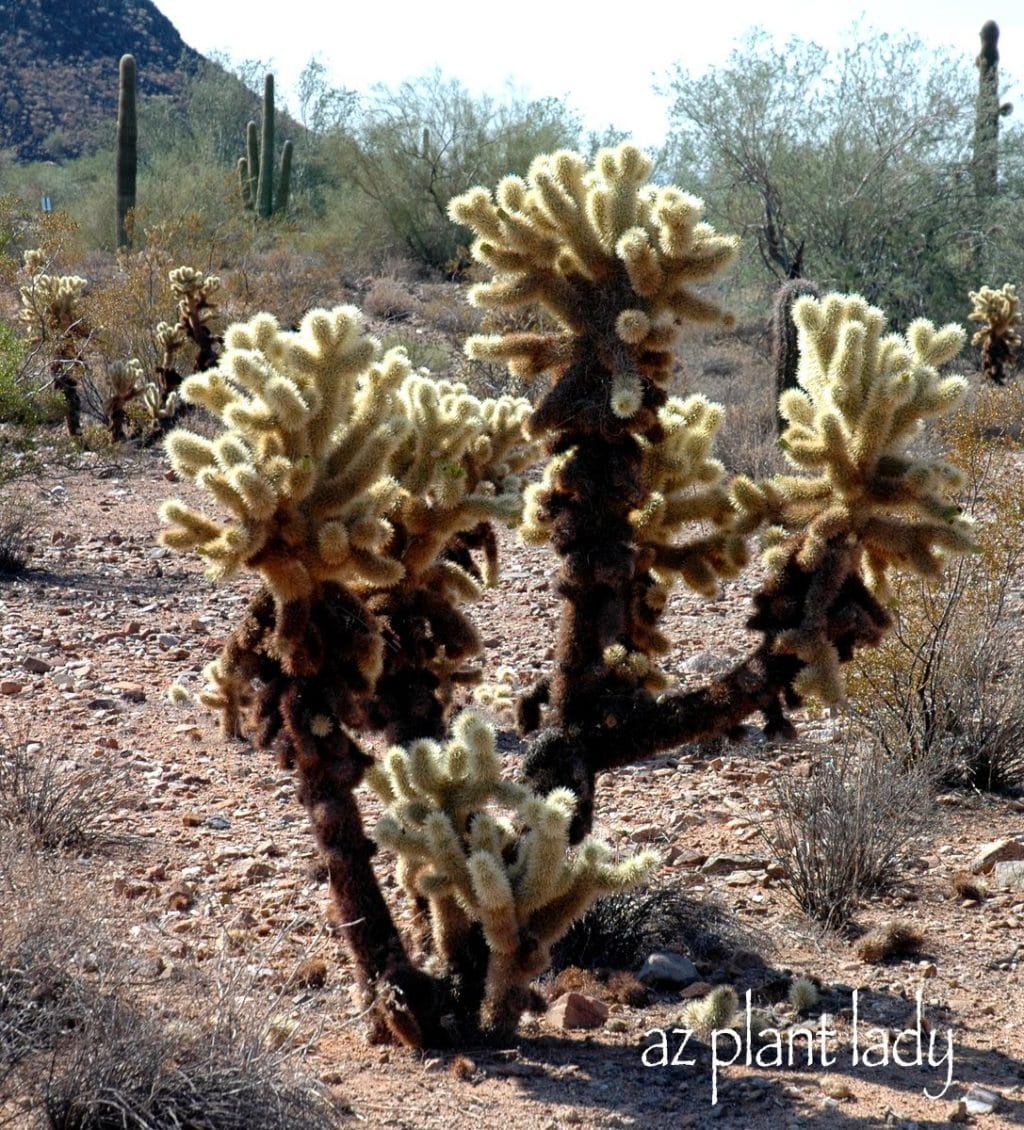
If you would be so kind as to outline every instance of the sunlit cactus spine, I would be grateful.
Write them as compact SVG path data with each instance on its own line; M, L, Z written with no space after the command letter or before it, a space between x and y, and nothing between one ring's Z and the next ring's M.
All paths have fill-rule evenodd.
M410 896L427 901L433 933L432 950L443 972L457 984L460 1004L487 1040L509 1040L524 1010L541 1008L530 984L550 966L552 947L597 898L643 883L659 861L651 850L617 863L605 844L589 838L574 852L569 849L569 829L576 798L563 788L541 797L527 786L502 779L493 729L469 710L458 717L447 746L424 739L404 749L396 746L366 777L387 808L373 833L378 842L398 852L400 881ZM475 931L482 931L487 947L486 964L476 961ZM508 811L508 816L496 813L495 804Z

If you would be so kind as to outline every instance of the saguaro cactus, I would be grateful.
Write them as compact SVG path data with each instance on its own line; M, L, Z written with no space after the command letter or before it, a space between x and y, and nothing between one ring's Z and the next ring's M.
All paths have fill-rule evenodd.
M998 46L999 28L995 21L989 20L980 28L981 50L976 60L979 73L979 86L977 98L973 161L973 170L976 194L981 199L993 196L997 191L999 119L1013 112L1010 102L1000 105L998 83Z
M129 248L131 244L131 234L128 222L128 214L136 206L137 146L136 89L137 81L136 62L132 55L126 54L120 59L116 148L116 242L118 248Z
M239 159L238 164L241 193L245 209L254 210L259 218L266 218L286 210L289 196L293 148L291 140L283 142L280 170L275 191L274 179L275 124L274 81L272 73L265 76L261 127L258 133L256 122L248 122L246 133L246 156Z

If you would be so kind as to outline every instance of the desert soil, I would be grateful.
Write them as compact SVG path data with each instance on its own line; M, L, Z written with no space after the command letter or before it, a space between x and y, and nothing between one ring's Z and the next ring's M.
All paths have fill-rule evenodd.
M759 991L788 971L820 980L824 992L811 1020L817 1038L811 1067L798 1039L794 1066L721 1066L715 1079L708 1050L683 1049L678 1066L645 1066L658 1029L668 1032L669 1057L676 1055L683 1006L679 990L656 992L642 1008L613 1003L603 1027L563 1031L548 1015L527 1019L515 1047L422 1054L364 1044L341 945L326 923L327 896L313 843L289 775L243 743L222 740L215 721L195 700L174 706L165 693L172 682L198 692L204 668L242 612L251 586L245 580L215 587L204 580L198 561L157 546L157 506L170 492L189 497L189 488L169 483L162 455L125 450L45 472L30 484L45 510L30 572L0 584L0 713L11 735L58 755L65 767L101 765L126 770L129 786L111 824L134 837L132 846L83 859L79 865L112 901L116 928L148 962L138 993L153 1004L181 964L236 966L277 1000L294 1040L305 1047L303 1068L344 1098L354 1125L429 1130L436 1127L780 1127L936 1126L955 1117L983 1127L1024 1126L1024 889L995 891L978 903L955 896L949 884L990 840L1024 836L1024 804L964 793L944 797L929 835L915 841L891 891L865 904L857 920L865 926L903 916L925 932L924 952L883 966L859 962L852 940L822 933L795 909L757 831L780 774L800 773L839 736L836 719L798 712L799 740L781 747L756 739L678 752L607 776L600 782L597 832L623 850L650 843L664 854L660 877L696 899L717 897L746 941L745 953L697 964L704 979ZM523 687L548 667L556 630L552 556L503 537L503 582L475 609L487 645L487 674L509 665ZM676 675L689 681L743 653L749 577L710 602L680 592L668 616ZM899 1047L906 1067L893 1062L892 1039L915 1024L919 997L925 1017L921 1066L909 1037ZM322 959L328 966L323 986L281 989L298 965ZM852 1066L852 991L858 998L861 1048L875 1046L873 1063ZM991 1113L962 1114L959 1101L978 1086L999 1096ZM508 769L514 772L522 748L499 717ZM714 853L743 857L706 868Z

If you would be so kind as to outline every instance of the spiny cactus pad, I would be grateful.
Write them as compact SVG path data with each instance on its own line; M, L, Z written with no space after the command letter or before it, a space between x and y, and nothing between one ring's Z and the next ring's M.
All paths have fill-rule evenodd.
M490 951L484 1012L485 1026L504 1032L513 1027L526 1002L529 982L549 966L551 947L597 897L643 882L659 860L650 850L617 864L606 845L590 838L571 853L567 836L576 800L567 789L557 789L542 797L524 785L503 780L492 728L473 712L467 710L456 719L448 745L425 740L390 750L384 761L367 771L366 780L388 808L373 833L378 842L399 852L401 882L411 895L429 899L436 952L444 962L456 958L470 922L480 923ZM489 810L494 804L509 811L508 817Z
M719 235L700 219L703 202L676 189L647 183L652 163L637 147L627 145L600 151L591 169L579 153L564 151L536 158L525 180L511 175L500 182L494 194L479 186L450 202L451 218L476 230L473 256L493 269L496 277L471 289L471 303L503 311L537 303L553 316L560 330L470 337L466 348L471 357L505 361L513 373L526 378L549 371L572 387L540 404L531 426L536 433L561 423L568 406L564 402L570 392L599 394L603 408L618 420L635 419L645 403L645 386L650 380L663 386L671 373L672 350L681 320L729 321L716 304L695 294L690 285L710 278L735 256L736 240ZM573 364L585 366L585 372L574 373Z
M962 484L961 472L944 460L915 454L909 447L927 419L950 411L963 397L967 383L961 376L943 377L938 368L953 358L964 344L964 331L954 324L937 329L924 318L914 321L905 335L884 334L885 315L859 297L832 294L821 300L803 297L794 306L801 355L797 388L788 390L780 400L780 412L788 424L780 440L788 461L804 474L778 476L759 485L739 476L732 485L734 501L751 528L766 520L773 523L766 536L768 564L781 567L790 558L793 534L801 535L796 564L812 571L840 544L864 562L867 584L879 600L889 600L888 574L896 567L926 577L938 576L945 554L973 550L972 522L962 515L954 497ZM835 701L843 695L838 656L823 634L824 625L808 623L778 638L777 648L798 655L808 663L795 688Z

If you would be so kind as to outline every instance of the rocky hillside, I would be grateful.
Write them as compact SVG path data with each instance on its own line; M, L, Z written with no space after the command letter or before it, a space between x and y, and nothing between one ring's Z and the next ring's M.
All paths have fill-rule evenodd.
M202 56L186 45L172 24L150 0L0 0L0 149L13 150L20 161L76 156L104 138L105 129L113 139L117 94L118 62L123 53L133 53L138 63L140 93L176 96L182 91L184 73L199 62Z

